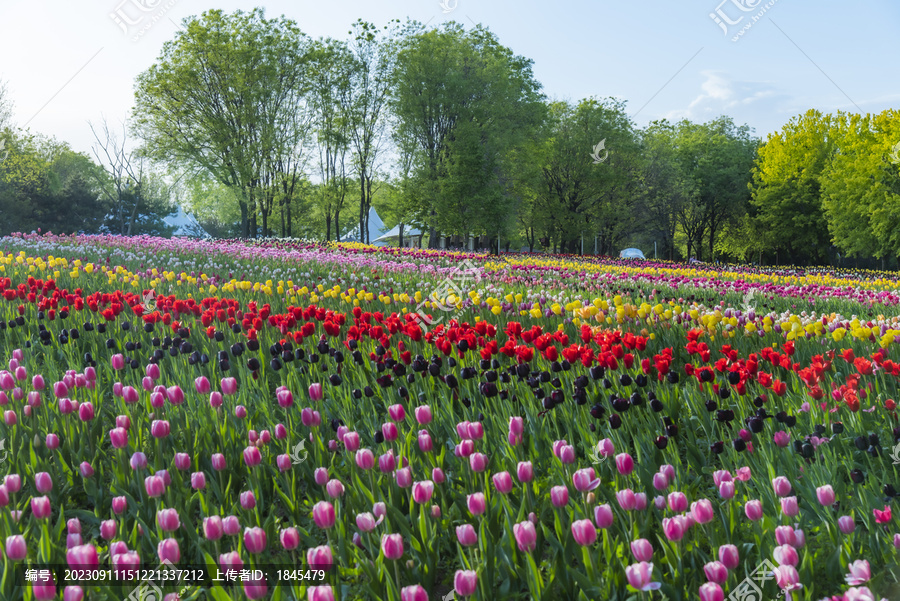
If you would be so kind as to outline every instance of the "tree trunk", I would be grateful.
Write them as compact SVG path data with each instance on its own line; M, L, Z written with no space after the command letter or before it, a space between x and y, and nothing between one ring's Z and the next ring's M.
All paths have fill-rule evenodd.
M331 214L329 211L326 215L326 242L331 240Z
M402 222L399 226L399 247L402 248L404 240L403 239L404 224Z

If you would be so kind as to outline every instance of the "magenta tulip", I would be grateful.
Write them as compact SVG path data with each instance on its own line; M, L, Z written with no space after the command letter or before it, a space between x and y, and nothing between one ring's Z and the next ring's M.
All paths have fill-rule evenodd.
M465 597L471 596L475 594L477 587L477 574L475 571L467 570L457 570L454 577L454 590L456 594Z
M404 551L404 546L402 536L399 534L384 534L382 537L381 548L385 558L387 559L394 560L400 559L403 555Z
M477 544L478 538L473 526L469 524L464 524L456 527L456 535L459 543L463 546L472 546Z
M318 501L313 508L313 516L316 526L322 529L328 529L334 526L335 520L335 509L333 505L327 501Z
M514 534L519 550L523 552L530 552L534 550L536 546L536 533L534 525L531 521L526 521L515 524L513 528Z
M265 531L262 528L256 527L245 528L244 533L244 545L251 554L258 554L263 552L267 545L267 539Z

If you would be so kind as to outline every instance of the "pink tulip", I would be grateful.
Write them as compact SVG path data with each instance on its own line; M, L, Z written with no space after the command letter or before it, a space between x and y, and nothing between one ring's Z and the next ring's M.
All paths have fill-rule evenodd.
M520 482L525 483L532 482L534 475L532 462L527 461L525 462L519 462L517 466L517 478Z
M358 432L346 432L342 438L344 444L348 451L354 452L358 450L360 446L360 440Z
M640 562L643 561L648 561L652 560L653 550L651 543L646 539L638 539L631 542L630 547L636 561Z
M419 425L425 425L431 422L433 418L432 409L427 405L416 407L415 412L415 416L417 421Z
M401 601L429 601L428 592L420 585L414 585L412 586L408 586L401 589Z
M50 475L46 472L40 472L35 475L35 485L38 492L42 494L46 494L50 492L53 487L53 483Z
M597 442L596 448L598 455L604 458L611 457L615 455L615 450L614 443L610 439L606 438Z
M432 468L432 481L436 484L441 484L446 481L445 474L441 468Z
M566 465L573 464L576 460L576 455L574 446L570 445L562 445L559 449L558 456L561 462Z
M130 459L130 465L133 470L144 469L146 468L148 463L146 455L142 452L138 451L133 453Z
M321 401L323 397L323 388L321 383L314 383L309 386L308 391L309 396L311 400L316 401Z
M178 563L180 560L180 548L177 540L172 538L162 539L158 544L157 551L158 557L160 562L168 561L172 563Z
M696 523L701 524L708 523L715 518L711 502L707 499L702 499L691 504L691 516Z
M573 522L571 529L573 537L578 544L582 546L589 546L595 542L597 538L597 533L594 525L590 520L584 519Z
M183 404L185 397L184 393L180 386L176 385L167 388L167 397L170 403L177 406Z
M668 496L668 506L670 510L676 513L681 513L687 510L688 506L688 500L685 494L681 492L671 492Z
M44 519L49 518L52 510L49 498L45 495L40 497L33 497L30 502L32 512L37 519Z
M825 485L817 488L816 492L819 503L824 506L830 506L834 504L835 500L835 494L831 485Z
M357 451L355 458L357 466L361 469L366 470L372 469L374 467L375 461L374 455L370 449L361 449L358 453ZM379 465L381 465L381 459L379 459Z
M220 382L220 387L223 395L228 396L233 395L237 393L237 380L232 377L223 378Z
M397 484L400 488L409 488L412 484L412 477L411 470L407 467L396 470L395 475L395 480Z
M395 422L401 422L405 420L406 414L404 407L400 404L395 404L388 407L388 414L390 419Z
M307 601L334 601L335 599L332 587L328 585L321 586L309 586L307 594Z
M161 509L157 511L157 525L164 531L171 532L176 530L181 526L178 510L173 508L169 508L167 509Z
M262 461L262 457L259 448L252 446L247 446L243 451L243 457L245 464L249 467L254 467L259 465Z
M699 593L700 601L724 601L724 593L719 583L712 581L704 584L699 588Z
M749 500L745 505L745 513L748 519L752 521L757 521L762 518L763 512L762 505L761 501L757 500Z
M736 569L740 563L738 547L732 544L726 544L719 547L718 554L721 562L727 569L732 570Z
M215 541L221 539L224 533L223 522L222 518L219 516L210 516L203 519L203 529L204 537L208 540Z
M488 461L487 456L481 453L475 453L471 454L469 458L470 467L474 472L478 473L482 472L486 469Z
M797 552L794 547L788 544L784 544L776 547L773 551L773 556L776 562L780 565L790 565L795 567L799 562L799 557Z
M94 419L95 415L94 409L92 403L88 402L84 402L79 405L78 411L79 413L79 419L84 422L90 421Z
M720 497L727 500L733 498L735 494L735 486L733 481L729 481L723 482L719 485L719 493Z
M627 489L620 490L616 492L616 496L618 503L623 510L630 511L636 509L636 500L634 492L630 489L626 488Z
M627 453L623 453L616 455L615 460L617 469L619 473L626 476L632 473L634 468L634 463L632 457Z
M17 474L10 474L5 476L3 484L7 489L9 493L18 493L21 489L21 477Z
M871 579L871 571L868 561L864 560L857 560L848 565L849 572L845 577L847 584L851 586L857 586L866 582Z
M388 473L393 472L396 468L396 459L392 450L387 453L381 455L378 459L379 470L383 473Z
M641 562L626 567L626 576L629 583L632 587L640 591L658 590L662 583L652 581L653 563Z
M773 487L776 495L782 497L789 495L792 489L792 487L789 481L786 477L782 476L778 476L772 480Z
M113 519L105 520L101 522L100 532L101 536L104 540L110 540L116 537L117 531L117 522Z
M217 471L221 471L226 469L226 461L224 455L220 453L214 453L211 458L211 464L213 469Z
M333 505L326 501L320 501L313 506L313 515L316 526L322 529L328 529L334 526L335 520L335 509Z
M309 568L315 570L326 570L331 569L333 562L333 555L330 547L324 545L317 547L308 549L307 554L307 561ZM298 533L297 538L299 543L299 535Z
M330 498L337 498L344 494L344 489L343 485L339 480L335 479L330 479L326 485L326 491Z
M799 575L794 567L790 565L781 565L773 569L778 586L786 591L790 591L801 588L802 586L799 582Z
M787 447L790 443L790 436L787 432L783 431L777 431L774 435L774 441L777 446L783 448Z
M578 470L573 474L573 484L576 490L580 492L587 492L596 489L600 484L600 480L595 477L595 472L594 468L591 467Z
M175 458L175 466L177 470L184 471L190 469L191 463L190 456L186 453L176 453Z
M402 535L398 534L384 534L382 537L381 549L386 559L395 560L399 559L403 556L404 550Z
M223 394L217 391L211 391L209 397L209 403L210 407L215 409L222 406L223 402Z
M134 387L130 386L123 387L123 392L122 396L125 403L128 404L134 404L139 402L139 396L138 392Z
M511 475L507 472L504 471L493 475L492 480L495 488L499 493L504 494L510 493L513 487L513 483Z
M777 541L779 545L787 545L796 546L797 542L795 532L793 528L789 526L779 526L775 528L776 541Z
M515 524L513 528L514 534L519 550L523 552L530 552L534 550L536 546L536 531L534 525L531 521L526 521Z
M236 405L234 410L234 414L236 418L241 419L245 419L248 414L246 407L242 405Z
M48 601L56 598L57 592L55 582L52 573L48 575L42 575L39 570L37 578L39 579L31 585L32 592L36 601Z
M240 555L237 551L233 551L224 554L220 554L219 559L219 565L224 570L232 569L239 570L244 567L244 563Z
M211 386L209 380L204 376L200 376L194 379L195 390L201 394L207 394L211 391Z
M418 433L417 440L420 451L427 453L433 451L433 442L431 437L427 430L422 430Z
M654 499L654 505L656 509L661 511L666 508L666 498L658 494Z
M164 480L159 476L153 475L145 478L145 491L149 497L160 497L165 491L165 485Z
M473 546L477 544L478 538L474 528L471 524L464 524L456 527L456 535L459 543L463 546Z
M735 477L736 480L745 482L751 480L751 471L750 467L742 467L737 470Z
M153 420L151 424L151 435L155 438L164 438L170 435L170 426L168 421L164 420Z
M121 354L116 354L111 357L110 361L112 368L117 371L124 369L124 356Z
M468 422L468 438L474 440L478 440L482 439L484 435L484 430L482 422Z
M244 545L251 554L258 554L263 552L267 545L267 539L265 531L262 528L256 527L245 528L244 533Z
M357 514L356 519L357 528L364 532L371 532L382 520L376 521L374 516L369 512Z
M66 548L69 549L82 545L83 543L82 537L80 533L68 533L66 539Z
M704 574L709 581L719 584L724 584L728 578L728 570L725 565L718 561L713 561L704 565Z
M565 506L568 502L569 495L567 487L563 486L555 486L551 488L551 502L553 506L559 508Z
M51 450L54 450L58 448L60 443L59 438L56 434L51 433L46 436L45 443L46 447Z
M251 577L242 581L242 586L246 597L252 601L265 598L268 592L268 586L266 580L263 578L259 578L255 579ZM173 599L170 601L180 601L181 597L178 593L173 593ZM171 600L163 598L163 601L169 601Z
M674 483L675 479L675 471L674 466L669 464L665 464L660 467L659 472L665 475L670 485Z
M646 493L641 492L635 494L635 509L638 511L643 511L647 509L648 502Z
M479 493L474 493L467 496L467 506L470 512L475 516L483 514L486 510L486 501L483 493L477 492Z
M124 496L113 497L112 504L112 509L115 515L119 515L125 511L127 507L127 498Z
M732 476L729 471L725 470L716 470L713 474L714 485L718 488L722 482L729 482L733 480Z
M239 494L239 499L241 507L246 510L253 510L256 506L256 500L253 491L244 491Z
M665 490L669 485L668 481L665 475L661 473L656 473L653 477L653 485L656 490L661 491Z
M838 519L839 530L846 535L852 534L855 530L856 526L855 521L852 516L843 516Z
M457 570L454 577L454 590L456 594L465 597L474 595L477 589L477 574L475 571L467 570Z
M685 530L682 521L677 518L664 518L662 524L664 533L668 540L675 541L679 541L683 538Z
M609 504L603 504L594 508L594 515L595 523L598 528L605 529L609 528L614 522L614 517L613 512Z
M93 477L94 471L91 465L87 461L83 461L79 466L79 472L83 478L88 478Z
M434 489L434 484L430 479L425 481L419 481L414 483L412 487L412 493L413 499L417 504L424 504L431 500Z
M27 557L27 545L24 536L20 535L14 535L6 537L5 546L6 554L9 559L15 561L21 561Z
M799 512L799 508L797 498L796 496L792 496L788 497L784 497L780 499L783 514L788 517L795 517Z

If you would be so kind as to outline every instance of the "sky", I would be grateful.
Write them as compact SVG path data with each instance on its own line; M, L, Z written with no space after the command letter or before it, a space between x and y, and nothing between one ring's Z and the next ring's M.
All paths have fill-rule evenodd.
M121 124L132 112L134 79L158 59L164 42L173 38L182 19L210 9L247 10L262 5L268 18L287 15L309 36L347 39L351 23L360 18L382 26L392 19L415 19L432 27L453 19L469 27L483 24L517 54L532 59L534 74L549 99L577 101L590 96L623 98L634 121L640 128L657 119L706 121L725 114L763 138L805 110L871 112L900 107L900 64L896 34L900 21L900 3L895 0L859 0L855 2L780 0L611 0L539 2L535 0L271 0L261 3L201 0L0 0L0 81L5 82L14 104L15 125L68 142L76 150L89 153L94 142L89 123Z

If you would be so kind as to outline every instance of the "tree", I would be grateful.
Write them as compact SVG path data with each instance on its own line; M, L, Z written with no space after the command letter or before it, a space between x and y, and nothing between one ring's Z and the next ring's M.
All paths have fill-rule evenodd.
M302 137L297 131L285 136L280 128L296 126L298 96L305 90L310 43L294 22L283 17L267 20L261 8L248 12L238 11L229 15L219 10L211 10L187 22L174 40L166 42L156 63L137 78L134 117L136 127L152 158L204 169L223 185L235 190L241 215L241 232L244 237L256 235L258 203L264 200L262 187L270 152L281 142L288 144ZM272 177L267 184L275 185Z
M397 53L396 84L391 104L398 123L394 136L402 152L410 157L410 175L404 186L407 206L414 219L428 227L430 246L437 246L438 232L460 235L483 233L494 236L509 207L503 164L508 151L540 122L543 109L540 86L533 77L530 60L515 55L500 43L492 33L479 26L467 32L461 24L451 22L438 29L423 32L415 23L410 25Z
M565 102L551 103L543 152L538 158L542 176L541 200L549 217L547 237L558 242L562 252L577 252L586 233L592 247L594 235L599 238L599 250L603 253L611 252L629 229L634 217L631 210L634 193L624 194L625 189L638 182L631 168L635 165L638 147L633 125L625 112L625 104L615 99L599 100L590 97L575 105Z
M822 177L834 151L831 117L813 109L792 119L778 132L769 135L765 143L760 146L757 160L752 172L751 203L755 206L757 231L762 235L765 248L774 253L776 260L785 256L793 262L826 260L830 239L821 198Z
M374 192L373 187L384 148L386 125L389 117L388 104L394 83L397 29L395 21L383 29L389 33L383 34L372 24L358 19L350 33L353 37L349 46L354 61L350 76L350 126L349 139L353 155L354 170L359 182L360 203L359 210L359 229L361 241L370 244L368 218Z

